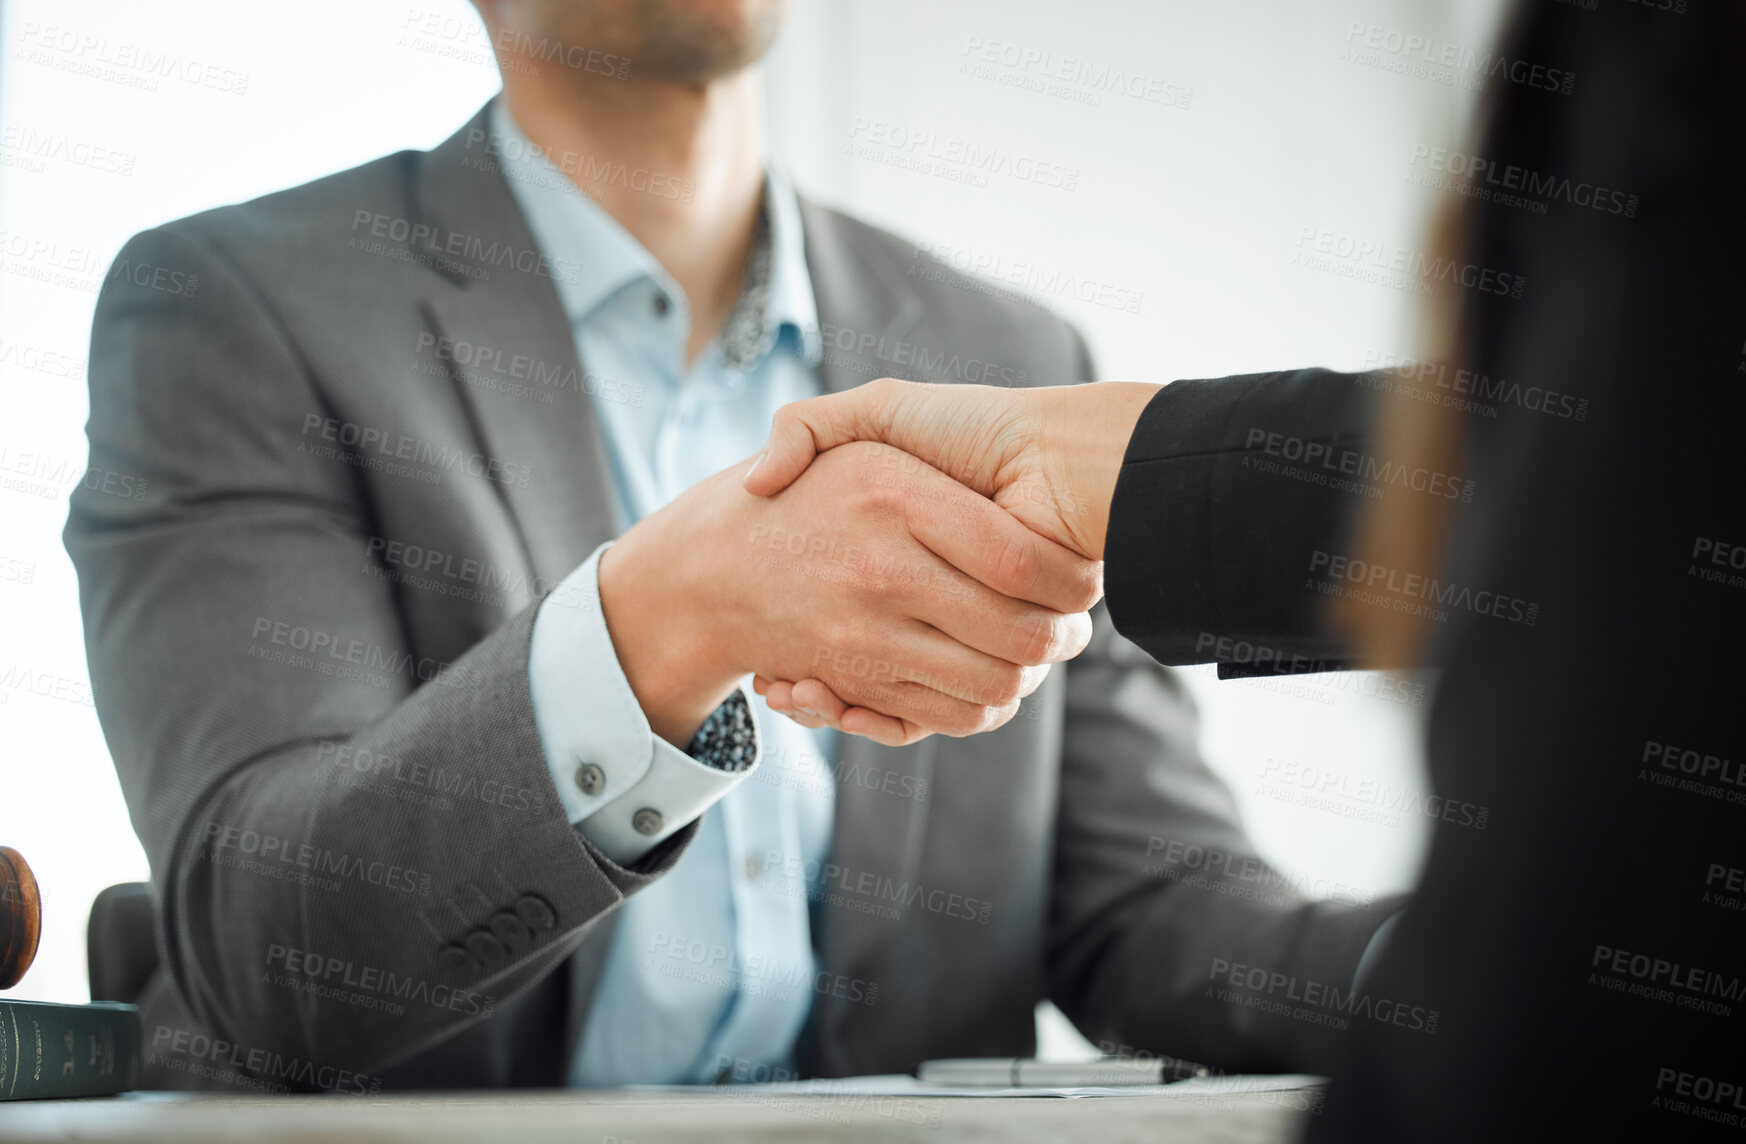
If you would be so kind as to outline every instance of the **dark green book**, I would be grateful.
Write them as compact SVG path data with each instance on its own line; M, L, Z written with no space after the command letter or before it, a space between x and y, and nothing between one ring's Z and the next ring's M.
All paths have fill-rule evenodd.
M38 1099L110 1095L134 1089L139 1079L141 1032L136 1006L106 1002L71 1005L0 998L0 1100Z

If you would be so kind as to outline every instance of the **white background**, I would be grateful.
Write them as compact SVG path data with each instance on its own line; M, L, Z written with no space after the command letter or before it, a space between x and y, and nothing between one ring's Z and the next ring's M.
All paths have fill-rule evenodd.
M804 191L930 246L1034 283L1088 334L1103 377L1155 381L1308 365L1354 368L1414 352L1424 303L1411 293L1294 264L1305 229L1418 250L1441 193L1408 183L1414 149L1464 143L1473 97L1460 89L1350 58L1373 28L1483 50L1493 34L1496 0L1447 5L1421 0L973 0L803 0L767 67L772 144ZM174 217L284 187L399 149L431 147L458 127L498 86L475 15L461 0L363 4L325 0L262 7L206 0L31 0L6 4L0 78L0 672L0 841L26 854L44 887L45 932L37 964L13 996L85 1000L84 925L91 898L103 885L146 877L88 692L75 579L58 537L84 458L84 355L97 282L129 234ZM1196 670L1208 754L1237 792L1258 845L1307 887L1363 897L1411 885L1427 836L1427 819L1409 809L1378 822L1290 803L1271 779L1422 790L1414 706L1365 696L1376 679L1331 676L1285 685L1218 681ZM1076 171L1073 190L994 175L981 187L867 158L856 146L896 131L923 133ZM80 53L53 46L88 36L201 62L216 86L158 77L153 91L126 81L142 70L79 74ZM1187 108L1071 83L1069 96L1029 90L1039 65L973 70L984 49L1005 60L1083 61L1083 74L1139 76ZM1139 305L1132 314L1047 287L1048 282L1092 283ZM107 154L90 165L41 155L46 140L54 151ZM1050 1023L1050 1051L1074 1051ZM436 34L406 37L434 15Z

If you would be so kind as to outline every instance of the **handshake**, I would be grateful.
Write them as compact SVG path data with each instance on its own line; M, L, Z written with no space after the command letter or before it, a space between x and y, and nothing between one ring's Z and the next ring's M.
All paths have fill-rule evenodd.
M1079 654L1092 635L1088 611L1101 596L1103 544L1111 498L1131 430L1158 386L1116 383L1024 390L879 380L848 392L795 403L780 410L763 452L704 481L628 531L600 560L602 608L628 681L658 735L681 746L747 673L772 708L809 726L832 726L894 747L936 732L959 736L992 730L1009 720L1054 664Z

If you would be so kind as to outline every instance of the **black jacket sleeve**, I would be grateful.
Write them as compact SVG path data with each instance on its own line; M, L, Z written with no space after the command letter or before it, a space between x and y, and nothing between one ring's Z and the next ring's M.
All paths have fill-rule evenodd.
M1314 369L1170 383L1149 403L1132 434L1112 503L1106 546L1106 592L1117 629L1165 664L1220 663L1223 676L1330 670L1343 666L1344 648L1321 624L1327 570L1346 558L1344 536L1379 469L1366 448L1372 377Z

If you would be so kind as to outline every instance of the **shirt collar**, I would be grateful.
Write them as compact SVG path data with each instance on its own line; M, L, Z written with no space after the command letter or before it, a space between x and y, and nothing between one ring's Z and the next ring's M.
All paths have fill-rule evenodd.
M810 364L816 366L822 357L816 302L805 255L804 235L797 194L788 180L776 169L769 168L766 177L766 210L770 232L771 272L767 327L776 330L779 336L783 329L791 331L801 356Z
M601 207L581 191L552 158L526 137L509 113L503 99L497 97L489 110L495 157L536 241L548 256L565 259L580 269L578 273L552 279L571 325L583 324L613 295L643 278L652 279L676 299L683 293L654 256ZM816 306L805 258L804 238L797 196L786 178L772 168L766 170L764 209L768 239L769 271L764 299L762 348L764 353L787 333L799 355L815 366L821 355Z

